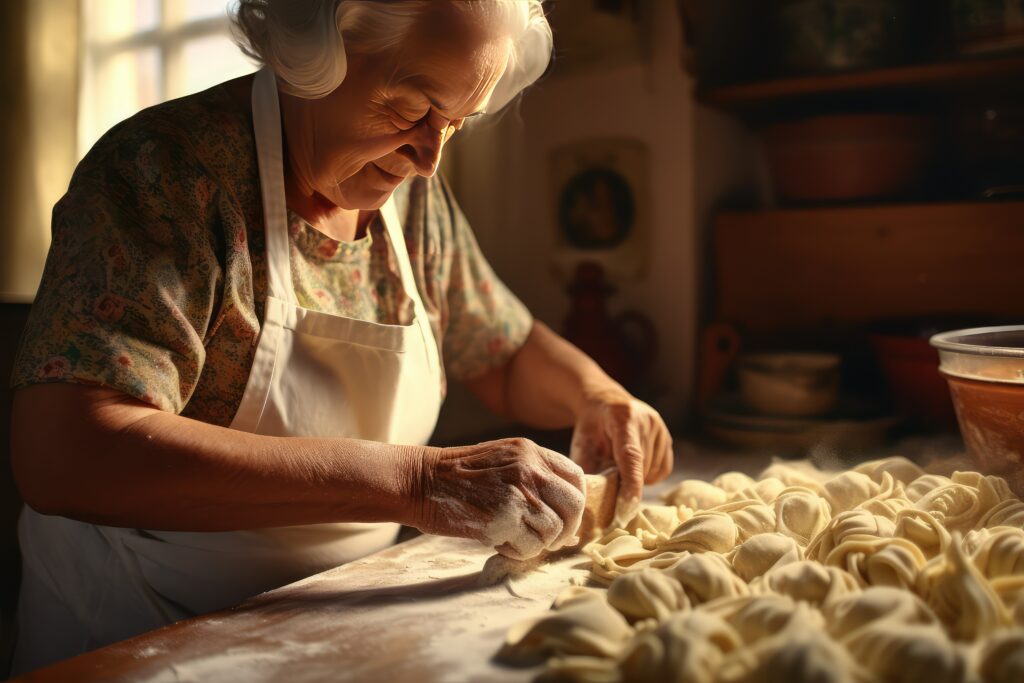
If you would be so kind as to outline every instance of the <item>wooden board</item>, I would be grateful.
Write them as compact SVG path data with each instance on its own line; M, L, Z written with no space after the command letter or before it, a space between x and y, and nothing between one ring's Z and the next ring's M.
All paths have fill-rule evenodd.
M589 561L579 553L545 566L524 579L486 588L477 585L478 574L492 551L470 540L423 536L371 556L265 594L232 609L188 620L76 657L14 680L47 683L173 683L198 680L204 683L351 682L374 681L432 683L448 681L524 682L534 680L540 669L503 667L491 661L512 625L547 612L554 597L576 579L587 577ZM738 453L698 447L678 440L674 446L677 467L670 479L645 491L650 502L682 478L710 479L724 471L737 470L756 475L769 461L771 455Z
M1024 202L1004 202L890 206L723 213L716 220L714 240L715 317L754 331L858 325L896 317L981 315L996 318L1018 317L1024 321Z
M911 91L919 95L928 94L951 96L964 92L993 91L1005 95L1008 90L1020 91L1024 86L1024 57L1013 56L904 66L873 70L769 80L697 90L698 99L709 105L743 114L767 108L775 108L787 102L804 101L854 94L873 95L902 91Z

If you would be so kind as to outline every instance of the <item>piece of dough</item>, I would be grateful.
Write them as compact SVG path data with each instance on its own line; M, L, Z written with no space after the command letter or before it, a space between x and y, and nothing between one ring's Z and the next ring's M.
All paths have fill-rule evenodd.
M964 544L965 550L971 554L974 563L986 578L992 579L1004 576L1024 575L1024 530L1011 527L997 527L987 531L987 537L980 543L975 551L968 550L966 539Z
M985 683L1019 683L1024 680L1024 629L998 634L984 643L979 656L979 671Z
M740 577L735 574L727 561L722 555L716 553L688 554L671 566L664 569L665 573L681 585L691 604L698 605L719 598L733 597L747 594L748 586Z
M774 567L799 561L804 559L803 551L793 538L784 534L774 532L754 536L735 548L729 557L736 574L748 582L762 575Z
M689 608L690 602L680 583L664 572L654 569L645 569L638 571L625 573L614 580L609 586L607 595L608 603L632 621L650 618L663 620L672 614Z
M923 601L914 594L908 591L889 587L870 587L862 591L844 596L834 601L823 610L829 633L839 641L855 635L863 628L880 620L887 620L899 625L937 625L939 621Z
M963 553L958 535L947 547L946 552L922 571L918 583L917 591L944 624L952 638L963 641L972 641L1012 624L1012 619L1009 612L996 592L970 559Z
M556 609L548 615L514 626L507 634L506 642L498 656L501 661L519 664L536 664L554 654L617 657L633 634L633 630L619 612L608 604L602 592L595 591L591 594L570 588L569 595L556 601Z
M714 508L713 512L723 512L729 515L737 527L738 537L737 542L741 543L753 536L774 531L776 522L774 509L765 504L759 499L737 499Z
M866 626L850 637L844 639L843 643L852 656L876 676L878 680L900 683L918 683L925 680L931 683L962 683L965 679L966 663L938 624L905 624L885 619L880 619Z
M741 646L742 642L731 626L719 617L705 612L692 611L675 614L653 628L639 631L623 657L620 668L624 681L645 681L671 683L712 683L724 657Z
M720 512L700 512L682 523L659 548L663 550L697 552L715 552L724 553L730 551L735 545L739 535L736 524L728 514Z
M750 583L751 591L757 593L774 593L786 595L797 601L803 601L815 606L826 606L835 600L860 590L855 578L844 571L835 567L828 567L810 560L803 560L772 569Z
M879 484L874 481L867 475L853 471L849 471L838 475L823 484L823 497L829 502L832 514L835 515L853 509L865 501L875 496L879 490Z
M663 495L664 502L674 505L688 507L695 511L706 510L726 502L727 493L720 488L710 483L699 480L685 480Z
M900 456L866 462L854 467L853 471L868 475L874 481L881 483L883 474L888 473L897 481L905 485L909 484L919 477L925 474L924 470L910 460Z
M828 502L809 489L798 487L790 487L780 493L775 502L776 531L793 537L802 547L806 547L819 532L826 527L831 517Z
M848 537L854 535L868 535L878 537L892 537L895 533L895 524L887 518L879 516L865 510L857 509L843 512L833 517L828 524L808 545L806 553L809 559L822 560L839 544Z

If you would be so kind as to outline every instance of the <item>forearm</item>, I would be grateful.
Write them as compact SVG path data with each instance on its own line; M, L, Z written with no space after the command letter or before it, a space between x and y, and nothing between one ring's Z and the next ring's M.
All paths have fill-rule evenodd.
M569 427L574 425L584 405L595 397L612 392L624 392L623 388L613 380L588 356L540 322L536 322L526 342L509 363L505 371L504 385L505 407L507 414L514 419L530 426L547 429Z
M416 524L416 488L420 480L419 466L425 449L349 439L283 438L250 434L159 411L133 401L114 400L76 411L75 394L83 387L64 386L30 387L18 393L14 407L14 468L27 502L43 511L107 525L168 530L217 531L331 522L395 521ZM55 412L61 430L46 433L42 409ZM31 391L49 391L45 405ZM46 413L47 423L54 418L54 412Z

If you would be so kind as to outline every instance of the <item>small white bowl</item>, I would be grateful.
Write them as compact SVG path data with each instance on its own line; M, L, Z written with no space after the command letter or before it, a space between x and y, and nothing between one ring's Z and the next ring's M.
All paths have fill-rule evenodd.
M766 415L805 417L823 415L834 409L839 395L841 357L837 354L784 352L750 354L742 356L739 360L737 369L741 395L744 401L751 409Z

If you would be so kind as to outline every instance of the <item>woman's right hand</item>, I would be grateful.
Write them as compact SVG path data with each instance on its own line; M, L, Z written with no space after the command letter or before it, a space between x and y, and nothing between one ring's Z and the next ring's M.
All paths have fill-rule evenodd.
M427 450L424 460L418 528L425 532L441 535L473 538L514 559L529 559L544 550L554 550L578 542L577 533L582 517L585 499L585 479L582 469L568 458L539 446L527 439L511 438L469 446Z

